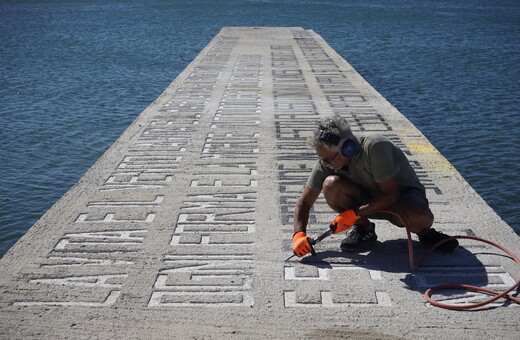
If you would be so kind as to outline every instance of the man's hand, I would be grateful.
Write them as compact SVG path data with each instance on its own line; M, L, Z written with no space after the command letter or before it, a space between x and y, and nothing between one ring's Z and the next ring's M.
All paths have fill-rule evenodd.
M351 228L360 217L356 214L354 210L347 210L336 217L331 225L335 226L334 234L337 234L347 230Z
M306 233L302 231L298 232L293 235L293 248L294 254L298 256L299 257L301 257L308 253L312 253L315 254L315 252L312 246L308 241L312 239L309 237L307 237Z

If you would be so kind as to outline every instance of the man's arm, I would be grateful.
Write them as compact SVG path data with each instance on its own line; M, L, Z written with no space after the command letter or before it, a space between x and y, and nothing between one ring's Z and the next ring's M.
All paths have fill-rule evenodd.
M356 211L358 215L362 216L366 216L387 208L391 206L398 201L399 197L399 190L397 180L395 176L387 180L379 183L380 194L375 197L367 204L359 207Z
M302 193L298 199L295 205L293 220L294 228L294 234L301 231L306 232L310 211L313 205L319 196L320 192L311 190L309 187L305 186Z

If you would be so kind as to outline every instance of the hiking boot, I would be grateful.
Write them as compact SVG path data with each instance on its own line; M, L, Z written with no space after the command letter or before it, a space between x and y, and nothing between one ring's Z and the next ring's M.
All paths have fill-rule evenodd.
M440 232L436 231L434 228L430 228L427 233L427 234L423 236L419 236L419 241L429 248L433 246L439 242L445 239L450 237L450 236ZM437 250L448 253L454 251L458 247L459 243L457 239L453 239L443 244L436 248Z
M356 250L356 247L372 243L377 240L377 236L375 232L375 224L371 222L371 227L367 228L359 225L355 225L347 231L346 236L347 236L341 243L340 248L344 251L351 251Z

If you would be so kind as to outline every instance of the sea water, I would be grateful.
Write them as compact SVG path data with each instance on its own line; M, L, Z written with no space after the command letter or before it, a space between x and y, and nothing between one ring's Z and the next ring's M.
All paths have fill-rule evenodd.
M0 257L85 173L146 106L151 103L224 26L297 26L315 30L374 87L416 125L499 215L520 234L520 175L518 163L520 138L520 2L516 0L452 0L338 0L334 1L304 0L269 1L265 0L149 0L2 1L0 7Z

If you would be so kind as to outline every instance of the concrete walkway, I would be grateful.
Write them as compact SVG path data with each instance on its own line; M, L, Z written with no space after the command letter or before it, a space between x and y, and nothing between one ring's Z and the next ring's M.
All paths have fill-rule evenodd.
M291 254L292 214L294 204L316 159L304 140L314 129L317 117L338 113L350 121L354 131L381 132L405 151L425 185L436 219L435 228L450 234L475 235L497 241L519 255L520 238L504 223L418 130L366 82L314 32L300 28L224 28L153 104L149 106L85 175L0 261L0 338L99 339L303 339L519 339L520 306L500 301L475 313L446 310L428 305L422 295L428 286L451 283L472 284L503 291L520 276L516 263L489 245L463 240L454 255L434 254L420 270L410 271L405 231L382 221L377 222L379 241L371 251L350 255L339 251L340 236L333 236L315 247L319 256L283 262ZM322 233L335 216L321 198L311 216L310 235ZM437 300L459 305L483 299L478 293L435 294ZM426 249L414 241L417 255Z

